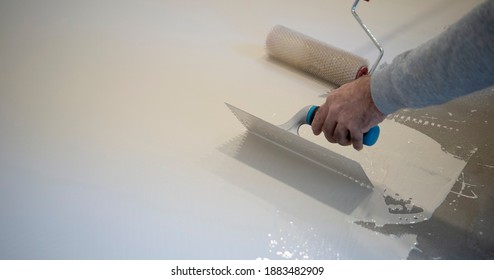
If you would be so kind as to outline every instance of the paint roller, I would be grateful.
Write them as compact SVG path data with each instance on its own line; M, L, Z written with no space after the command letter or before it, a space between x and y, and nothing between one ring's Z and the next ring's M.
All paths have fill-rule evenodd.
M268 54L272 57L280 61L339 86L352 81L364 75L372 74L382 57L384 52L382 47L378 42L358 15L356 11L359 0L356 0L353 5L351 11L354 17L370 38L379 51L379 55L369 72L367 60L344 50L334 47L326 43L280 25L275 26L268 35L266 41L266 49ZM372 146L377 140L379 136L380 130L378 126L374 126L368 132L364 134L363 145ZM313 118L318 107L312 106L310 111L303 109L302 111L307 111L307 121L304 122L310 125Z
M364 75L373 73L383 55L383 49L367 27L362 21L356 12L356 8L360 0L356 0L352 7L351 11L354 17L370 38L379 51L379 55L369 72L367 60L344 50L337 48L326 43L280 25L274 26L266 38L266 48L268 55L282 62L339 86L352 81Z

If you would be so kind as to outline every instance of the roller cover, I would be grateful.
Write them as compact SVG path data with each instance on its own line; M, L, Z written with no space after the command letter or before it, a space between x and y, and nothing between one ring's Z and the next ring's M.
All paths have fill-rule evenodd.
M269 33L266 40L266 46L267 52L271 57L339 86L340 86L368 73L368 63L365 59L325 43L283 26L277 24Z

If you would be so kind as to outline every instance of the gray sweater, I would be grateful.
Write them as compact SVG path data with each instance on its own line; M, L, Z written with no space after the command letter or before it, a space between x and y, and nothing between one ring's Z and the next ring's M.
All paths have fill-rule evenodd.
M460 20L436 37L416 48L403 53L394 58L392 63L375 72L371 79L371 92L374 102L379 110L385 114L392 113L402 108L417 108L444 103L453 99L494 85L494 0L488 0L475 8Z

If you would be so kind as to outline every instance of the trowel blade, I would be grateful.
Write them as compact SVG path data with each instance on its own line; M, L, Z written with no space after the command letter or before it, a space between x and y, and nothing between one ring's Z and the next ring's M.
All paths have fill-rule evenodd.
M346 157L329 150L323 147L270 123L263 120L240 109L227 103L225 103L239 120L247 129L251 133L268 141L315 163L331 171L340 176L344 176L348 179L353 181L358 184L369 188L374 187L359 163Z

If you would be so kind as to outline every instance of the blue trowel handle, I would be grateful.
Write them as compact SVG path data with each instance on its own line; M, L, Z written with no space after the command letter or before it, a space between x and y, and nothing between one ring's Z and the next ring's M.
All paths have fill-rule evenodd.
M363 138L363 144L367 146L371 146L374 145L377 141L380 133L380 129L379 126L373 126L368 132L364 133ZM312 106L309 110L306 117L306 123L308 124L312 124L312 122L316 113L319 108L319 106Z

